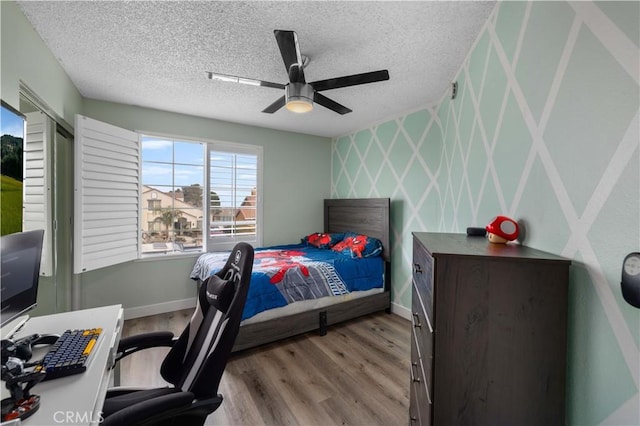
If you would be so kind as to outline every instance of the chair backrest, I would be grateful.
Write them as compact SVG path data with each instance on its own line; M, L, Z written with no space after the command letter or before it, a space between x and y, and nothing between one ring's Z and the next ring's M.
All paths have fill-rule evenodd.
M246 243L238 243L233 249L223 269L206 279L202 284L199 291L196 309L189 323L165 358L161 367L161 373L164 379L181 390L193 392L198 399L213 397L217 395L218 386L238 332L248 290L253 265L254 251L252 246Z

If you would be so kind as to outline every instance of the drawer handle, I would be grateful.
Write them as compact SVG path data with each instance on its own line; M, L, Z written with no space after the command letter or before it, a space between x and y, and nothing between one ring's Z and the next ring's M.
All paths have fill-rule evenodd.
M417 369L418 366L416 362L414 362L411 364L412 372L412 381L420 384L421 380L416 373L418 371L416 370L414 372L414 368Z
M414 328L421 328L422 326L419 315L416 311L414 314L413 312L414 322L413 320L414 326Z
M410 419L411 422L413 423L417 422L417 417L416 417L412 415Z
M420 265L421 264L415 263L414 264L414 272L417 273L422 273L423 271Z

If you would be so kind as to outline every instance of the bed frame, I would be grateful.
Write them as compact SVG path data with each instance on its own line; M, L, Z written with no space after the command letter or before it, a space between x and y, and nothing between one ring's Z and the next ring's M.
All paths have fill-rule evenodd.
M390 258L391 254L390 235L390 198L370 198L368 199L324 199L324 231L337 233L349 231L377 238L383 243L383 257L385 261L385 288L383 292L304 312L241 326L233 348L234 352L272 342L318 329L321 335L326 334L329 325L383 310L390 312Z

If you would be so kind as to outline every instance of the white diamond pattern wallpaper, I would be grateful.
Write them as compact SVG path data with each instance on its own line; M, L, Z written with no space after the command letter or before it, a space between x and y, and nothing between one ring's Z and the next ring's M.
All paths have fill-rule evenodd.
M332 141L332 194L333 198L390 197L392 204L392 299L395 310L408 316L411 298L412 231L465 232L467 226L485 226L496 214L511 216L525 227L520 243L571 258L567 387L567 424L581 425L600 424L621 425L640 424L640 311L625 303L620 292L621 262L627 253L640 250L640 2L534 2L499 2L456 76L459 92L454 100L447 89L441 101Z

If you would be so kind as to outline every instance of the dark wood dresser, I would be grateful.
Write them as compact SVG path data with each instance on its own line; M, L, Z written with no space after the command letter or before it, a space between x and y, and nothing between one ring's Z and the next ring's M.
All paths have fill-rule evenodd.
M569 269L570 261L555 255L515 244L493 244L483 237L469 237L464 234L413 233L413 266L410 419L410 425L563 425L565 417L566 336Z

